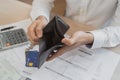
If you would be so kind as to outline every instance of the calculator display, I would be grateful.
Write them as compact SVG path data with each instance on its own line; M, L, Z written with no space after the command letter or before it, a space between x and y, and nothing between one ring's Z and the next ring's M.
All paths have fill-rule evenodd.
M28 42L27 36L26 35L23 29L13 29L15 30L11 30L3 32L0 33L0 49L5 49L10 47L14 47L14 46L22 44Z

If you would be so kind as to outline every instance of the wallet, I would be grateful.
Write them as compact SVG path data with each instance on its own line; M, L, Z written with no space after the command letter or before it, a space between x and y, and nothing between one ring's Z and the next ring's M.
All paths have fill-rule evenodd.
M69 25L64 22L59 16L54 16L54 17L46 26L43 30L43 37L39 39L39 50L37 58L33 58L36 60L37 64L35 63L36 65L32 67L36 67L40 68L42 65L50 55L54 55L56 52L58 50L64 46L63 42L62 44L61 41L64 37L64 35L67 31L69 29ZM33 62L35 62L34 60Z
M40 55L39 56L39 60L40 62L39 67L45 62L49 55L52 55L56 53L54 51L58 50L65 45L62 43L61 42L61 41L64 37L64 35L67 31L69 29L69 25L64 22L59 16L55 16L47 25L43 30L43 36L41 40L40 38L39 45L39 51Z

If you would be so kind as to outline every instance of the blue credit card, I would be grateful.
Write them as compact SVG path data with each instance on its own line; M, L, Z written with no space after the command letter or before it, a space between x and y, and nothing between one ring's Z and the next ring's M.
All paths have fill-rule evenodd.
M37 51L28 51L24 54L26 54L26 66L29 67L38 67L39 69L39 62L40 64L39 59L39 52Z

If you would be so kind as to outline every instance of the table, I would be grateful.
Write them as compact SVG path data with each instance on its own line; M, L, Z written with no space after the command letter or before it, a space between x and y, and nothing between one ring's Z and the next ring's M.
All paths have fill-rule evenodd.
M13 0L0 0L0 25L2 25L10 23L15 22L29 18L30 18L29 14L31 9L31 6L22 2L17 1ZM77 30L84 30L86 31L95 29L95 27L89 27L83 24L75 22L69 19L62 17L70 26L74 26L74 28L69 28L71 29L67 32L70 34L71 34ZM112 80L120 80L120 75L119 77L120 71L120 61L113 75ZM109 50L111 50L120 54L120 46L113 48L109 48Z
M31 9L31 6L26 4L25 3L14 0L0 0L0 25L7 24L13 22L15 22L25 19L29 17L29 13Z

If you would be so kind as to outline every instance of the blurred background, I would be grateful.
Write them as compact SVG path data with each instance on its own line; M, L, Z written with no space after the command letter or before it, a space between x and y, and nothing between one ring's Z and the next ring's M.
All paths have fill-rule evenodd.
M64 15L66 4L65 0L55 0L55 6L52 10L52 12L56 13L60 15ZM18 0L24 2L31 5L33 0Z

